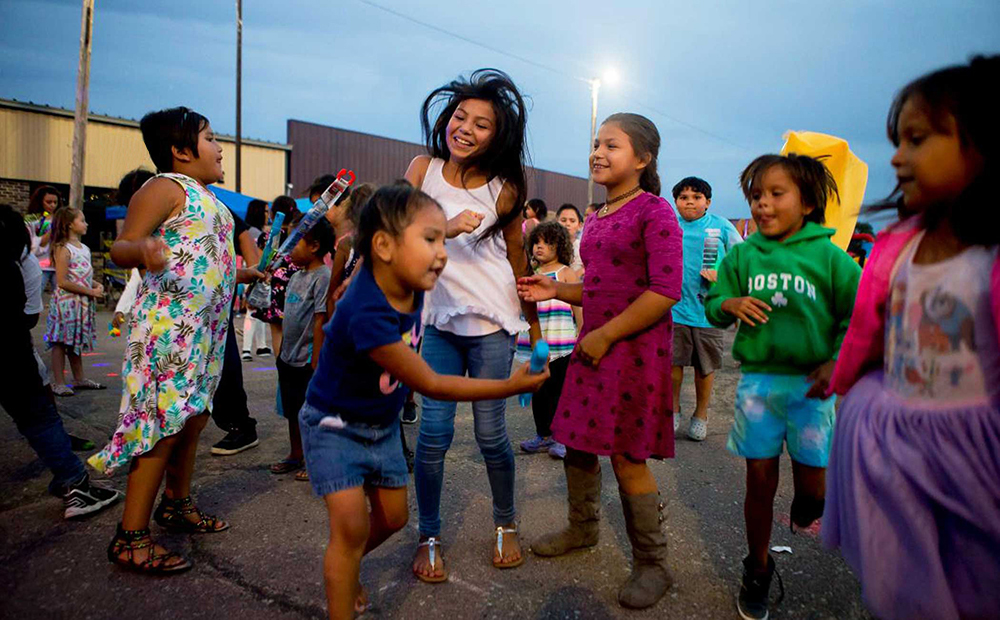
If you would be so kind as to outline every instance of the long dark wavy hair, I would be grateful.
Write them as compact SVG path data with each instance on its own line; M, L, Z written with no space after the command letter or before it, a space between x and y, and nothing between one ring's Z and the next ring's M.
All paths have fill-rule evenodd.
M922 214L924 228L933 229L947 219L960 242L971 245L994 245L1000 243L1000 213L990 206L995 199L995 185L1000 176L1000 129L995 101L982 89L1000 83L1000 55L973 57L968 64L946 67L923 76L905 86L895 97L887 117L887 132L890 140L897 148L900 142L899 119L904 106L909 100L924 107L935 130L942 129L946 115L954 117L962 147L975 149L982 158L983 169L962 192L952 200L929 206ZM869 212L895 209L901 218L916 214L904 204L898 185L885 201L867 208Z
M521 209L526 200L527 188L525 169L528 159L526 144L526 108L524 99L510 77L500 70L484 68L474 71L468 79L459 78L431 92L423 103L421 111L421 125L428 151L432 157L448 160L450 156L446 136L447 125L460 103L471 98L491 102L496 119L495 133L486 149L463 166L462 178L473 171L479 171L491 179L499 177L512 187L515 195L513 208L503 215L480 235L478 241L498 237L508 225L521 216ZM432 110L442 105L443 107L432 124Z

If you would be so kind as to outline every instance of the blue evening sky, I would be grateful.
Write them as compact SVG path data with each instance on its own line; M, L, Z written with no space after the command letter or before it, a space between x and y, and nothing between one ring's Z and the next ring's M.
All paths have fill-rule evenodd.
M714 210L732 218L749 213L736 184L739 171L756 155L779 150L785 130L811 130L842 136L871 168L867 200L886 195L892 188L891 147L885 137L885 116L894 91L926 71L966 60L973 53L1000 53L1000 3L995 0L842 0L834 2L711 0L696 2L641 0L618 2L530 0L478 1L244 0L243 135L284 143L288 117L411 141L420 141L418 111L426 93L458 75L486 65L506 70L530 99L529 144L535 166L585 177L590 117L589 89L582 79L615 67L622 82L601 90L599 118L620 110L642 113L656 122L664 141L659 160L665 191L682 176L700 175L714 185ZM219 132L235 132L235 2L231 0L96 0L90 107L95 113L139 119L146 111L183 104L205 113ZM1 0L0 5L0 96L73 109L78 52L81 2L74 0Z

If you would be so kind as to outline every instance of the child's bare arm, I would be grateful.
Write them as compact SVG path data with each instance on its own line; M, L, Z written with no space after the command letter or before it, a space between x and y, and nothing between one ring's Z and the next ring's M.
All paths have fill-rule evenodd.
M401 341L372 349L369 354L375 362L394 377L415 391L438 400L469 401L490 400L504 398L521 392L536 391L549 376L548 365L542 373L532 374L528 372L528 364L524 364L506 380L476 379L450 375L442 375L433 371L423 358Z
M313 342L311 360L311 365L314 371L317 367L320 353L324 340L324 335L323 328L326 322L327 313L315 313L313 323Z
M144 266L154 272L162 270L167 264L167 246L161 239L151 239L152 233L165 221L183 208L185 199L184 192L178 184L168 179L161 178L152 180L144 185L133 197L127 210L122 232L111 248L111 258L119 267L128 268Z

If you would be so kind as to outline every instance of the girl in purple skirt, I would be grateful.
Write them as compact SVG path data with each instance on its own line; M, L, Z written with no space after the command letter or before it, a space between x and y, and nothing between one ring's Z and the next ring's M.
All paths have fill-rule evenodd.
M900 222L880 234L864 270L853 315L832 381L833 391L846 395L839 411L827 477L827 500L822 532L825 544L838 548L860 578L866 603L879 618L1000 618L1000 260L1000 215L994 205L1000 135L995 106L982 89L1000 81L1000 55L933 72L906 86L893 101L888 120L889 137L897 148L891 162L897 173Z
M562 555L574 549L596 545L598 539L601 477L598 455L609 455L617 481L633 555L633 573L618 593L619 604L633 609L653 606L673 584L668 566L666 537L661 528L660 503L656 482L645 459L674 457L671 371L673 331L670 309L681 297L682 259L682 233L671 205L658 195L661 188L656 166L661 137L652 122L637 114L614 114L601 125L589 160L594 181L607 187L608 201L587 220L580 248L585 268L584 283L558 282L541 274L520 279L517 290L526 301L538 302L554 298L583 308L583 328L571 358L552 428L553 438L567 447L565 461L570 521L566 528L532 543L532 552L543 557Z

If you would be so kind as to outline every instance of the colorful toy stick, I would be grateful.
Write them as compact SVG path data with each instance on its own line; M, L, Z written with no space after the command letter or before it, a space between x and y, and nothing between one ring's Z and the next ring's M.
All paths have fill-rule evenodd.
M109 331L109 336L113 338L117 338L121 336L121 332L120 328L114 327L113 323L109 323L108 327Z
M313 204L312 208L307 212L298 225L289 235L275 254L273 263L275 267L288 255L298 242L328 211L355 180L355 174L351 171L342 168L335 180Z
M277 212L274 217L269 235L258 264L258 270L263 274L268 267L277 247L280 236L281 227L285 218L285 213Z

